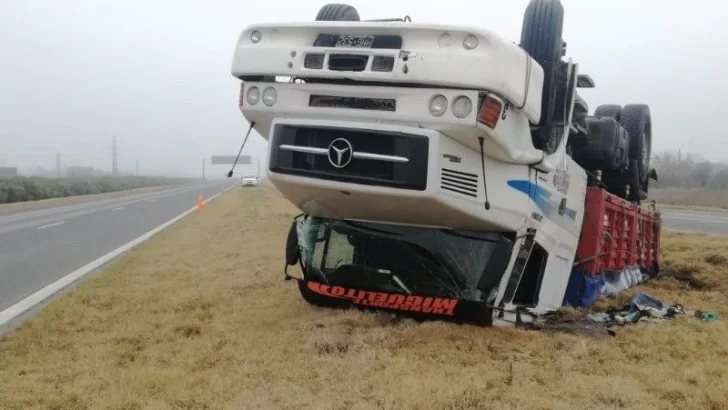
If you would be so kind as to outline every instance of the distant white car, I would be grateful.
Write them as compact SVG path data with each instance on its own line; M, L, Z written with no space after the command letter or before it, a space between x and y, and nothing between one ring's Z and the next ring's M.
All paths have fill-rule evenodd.
M241 183L243 187L250 186L257 186L259 182L259 181L256 177L247 175L243 177Z

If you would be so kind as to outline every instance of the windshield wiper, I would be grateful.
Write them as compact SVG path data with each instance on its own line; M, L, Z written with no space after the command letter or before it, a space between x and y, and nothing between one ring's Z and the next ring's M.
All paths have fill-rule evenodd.
M378 272L382 274L386 274L391 276L394 282L395 282L399 285L401 289L407 293L408 295L412 295L412 293L401 280L398 276L394 274L389 270L381 269L377 269Z

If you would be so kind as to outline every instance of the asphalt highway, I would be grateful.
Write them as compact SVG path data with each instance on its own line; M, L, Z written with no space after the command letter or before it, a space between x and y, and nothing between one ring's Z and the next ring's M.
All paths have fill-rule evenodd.
M204 200L219 192L230 182L217 182L193 184L147 193L135 194L62 206L49 206L38 209L0 212L0 311L75 270L137 238L195 206L200 192Z
M728 212L715 212L689 211L669 209L661 209L662 215L663 228L667 230L694 233L701 233L719 235L728 235Z

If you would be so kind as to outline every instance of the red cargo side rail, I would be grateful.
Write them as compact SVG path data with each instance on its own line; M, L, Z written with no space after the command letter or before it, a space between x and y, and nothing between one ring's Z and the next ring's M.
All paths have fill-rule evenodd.
M654 211L648 211L599 187L589 187L587 190L584 219L579 243L577 249L575 267L591 275L599 275L603 270L619 271L628 266L638 266L649 271L655 271L659 262L660 236L660 222Z

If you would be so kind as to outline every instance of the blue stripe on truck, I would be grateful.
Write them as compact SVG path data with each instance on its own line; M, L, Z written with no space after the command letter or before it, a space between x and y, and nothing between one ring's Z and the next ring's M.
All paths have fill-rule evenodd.
M558 216L558 211L559 203L551 200L553 193L542 187L527 180L510 180L506 183L511 187L529 196L543 213L548 219L553 219L554 216ZM576 220L576 210L567 207L564 214L574 221Z

